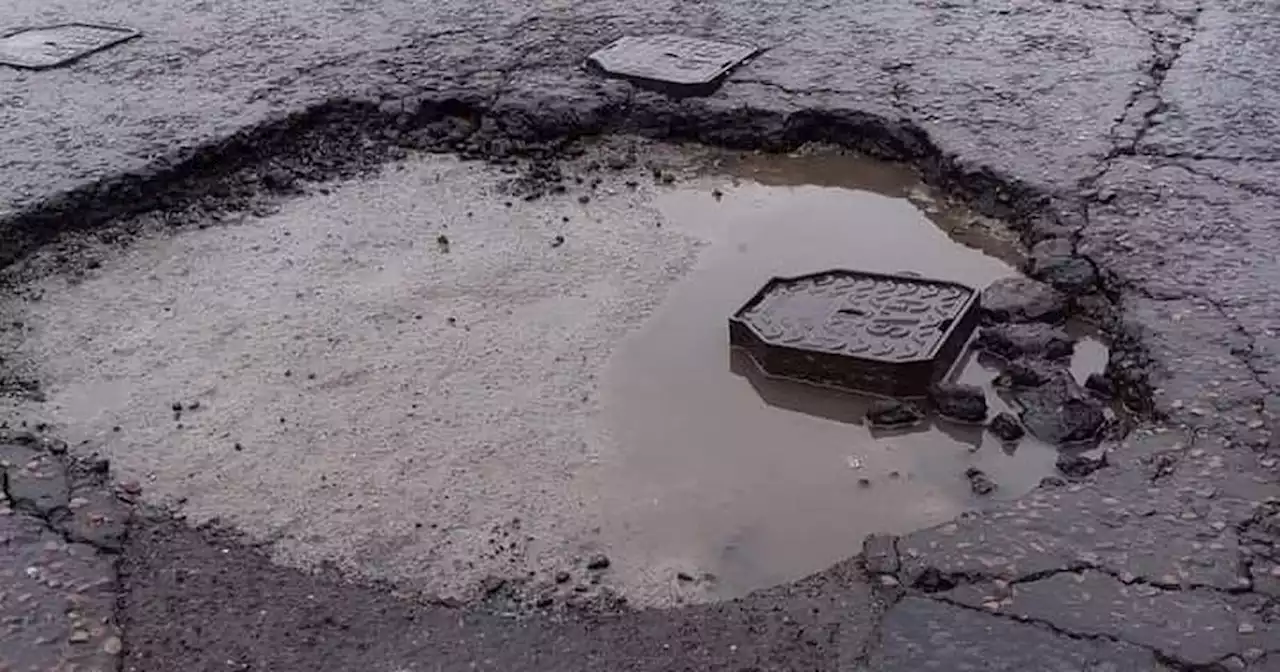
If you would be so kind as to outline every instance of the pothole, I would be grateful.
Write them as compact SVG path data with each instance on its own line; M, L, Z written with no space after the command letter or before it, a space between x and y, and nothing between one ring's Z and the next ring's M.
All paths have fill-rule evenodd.
M910 171L837 154L812 155L727 157L718 172L660 196L655 203L671 226L712 242L692 271L675 286L652 318L620 347L605 376L605 431L619 453L598 488L610 512L603 531L620 556L637 562L630 571L682 577L688 585L725 598L801 577L856 553L867 533L899 533L942 522L990 501L1021 497L1054 472L1057 449L1032 437L1007 445L984 429L933 418L916 430L874 431L865 422L870 398L764 376L746 352L728 349L726 319L768 280L838 267L885 273L910 272L980 288L1018 272L995 256L956 241L976 242L994 254L1013 255L1017 250L997 224L935 200ZM953 370L953 380L983 386L994 413L1015 410L992 385L999 363L970 350ZM1081 325L1074 325L1078 342L1070 367L1079 381L1106 368L1107 348ZM987 496L974 495L966 471L976 466L999 486Z
M978 428L936 421L909 432L873 433L862 424L867 402L860 397L767 378L727 347L726 318L770 277L841 267L890 272L911 271L980 288L1014 272L1015 239L998 225L940 201L908 171L841 155L755 156L612 139L534 180L562 183L527 201L502 169L441 156L415 156L372 178L329 184L281 204L279 212L224 225L166 231L161 217L126 223L122 230L143 232L128 249L97 241L70 255L43 253L26 270L62 265L65 272L38 274L3 301L9 364L41 383L43 394L4 400L4 419L46 422L80 450L106 453L124 479L141 482L146 500L174 506L196 522L218 519L272 544L281 561L306 567L326 562L415 591L467 599L495 585L489 577L525 580L540 590L539 604L572 601L613 589L642 606L722 599L801 576L856 553L866 533L912 530L1027 491L1052 470L1057 451L1028 437L1011 449ZM1078 378L1104 368L1107 348L1081 331L1071 366ZM994 364L969 355L958 379L985 386L993 413L1008 406L991 386ZM986 497L974 496L963 473L976 465L999 486Z

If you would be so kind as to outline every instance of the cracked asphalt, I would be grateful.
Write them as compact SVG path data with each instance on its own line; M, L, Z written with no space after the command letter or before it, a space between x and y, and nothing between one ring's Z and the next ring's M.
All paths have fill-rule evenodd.
M6 15L6 26L72 19L131 25L145 37L63 69L40 73L0 70L0 264L135 213L157 211L178 224L227 209L255 208L261 191L287 192L292 179L317 180L373 168L410 146L491 157L541 150L563 137L619 131L732 146L777 149L820 140L919 165L931 182L1021 226L1032 273L1071 294L1078 310L1100 321L1114 342L1109 372L1148 424L1114 447L1107 468L946 525L893 539L870 538L864 554L810 578L721 604L662 611L592 608L525 613L500 591L478 605L420 603L328 573L306 574L272 565L265 552L216 529L192 529L157 512L124 508L133 488L108 484L101 465L36 434L5 436L0 667L43 669L74 662L81 669L523 669L1280 670L1280 523L1272 429L1276 415L1277 298L1273 293L1280 203L1274 63L1280 52L1280 11L1264 1L832 3L821 8L781 2L375 3L344 1L193 3L179 11L169 3L18 0ZM594 77L577 67L584 55L622 34L677 31L756 44L767 49L712 96L679 100ZM0 379L9 391L32 392L25 381Z

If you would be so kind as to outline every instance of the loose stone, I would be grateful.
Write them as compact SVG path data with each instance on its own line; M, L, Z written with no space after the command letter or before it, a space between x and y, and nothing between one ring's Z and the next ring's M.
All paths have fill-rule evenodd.
M987 413L987 404L983 390L976 386L951 383L937 383L930 389L930 396L939 413L945 417L966 422L981 422L985 420Z

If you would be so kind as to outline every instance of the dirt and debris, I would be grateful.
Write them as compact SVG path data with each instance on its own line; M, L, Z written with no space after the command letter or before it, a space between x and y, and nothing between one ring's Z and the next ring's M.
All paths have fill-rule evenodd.
M1018 441L1025 435L1025 431L1021 425L1011 413L1005 412L1000 412L993 417L988 425L989 430L1004 442L1009 443Z
M1036 244L1031 251L1031 275L1066 293L1074 295L1084 294L1092 290L1097 281L1097 273L1092 263L1075 253L1074 246L1069 240L1062 238L1052 238Z
M939 414L945 418L964 422L979 423L986 420L988 408L985 394L981 387L964 384L940 382L930 387L930 399Z
M1021 409L1021 419L1029 432L1052 445L1070 445L1096 440L1108 422L1109 412L1105 404L1083 388L1068 374L1055 376L1050 382L1034 387L1017 390L1014 394Z
M925 414L915 405L908 402L889 400L876 400L868 409L865 417L870 426L883 429L898 429L915 426L922 422Z
M984 327L980 330L976 342L978 347L1006 360L1014 360L1020 358L1038 358L1052 360L1069 358L1074 353L1074 339L1064 330L1058 327L1037 323L1018 323Z
M1085 384L1085 388L1105 399L1109 399L1113 397L1115 392L1115 386L1113 381L1109 376L1104 373L1092 373L1086 379Z
M997 484L983 471L976 467L971 467L966 470L964 475L968 480L972 491L975 495L984 496L989 495L997 489Z
M1086 477L1107 466L1107 452L1098 450L1086 451L1063 450L1056 462L1057 468L1066 476L1077 479Z
M997 386L1007 388L1029 388L1038 387L1047 383L1066 372L1065 368L1059 363L1025 357L1020 357L1007 363L993 382Z
M981 306L985 320L996 322L1041 322L1060 323L1067 318L1068 303L1065 296L1048 285L1028 278L1013 277L996 281L983 290L981 297Z

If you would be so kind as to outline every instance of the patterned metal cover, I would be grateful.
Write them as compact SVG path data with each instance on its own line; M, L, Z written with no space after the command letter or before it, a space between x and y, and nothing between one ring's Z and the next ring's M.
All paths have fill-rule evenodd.
M140 32L127 28L76 23L69 23L60 25L23 29L0 38L0 64L27 69L46 69L64 65L90 54L139 36Z
M632 36L623 37L588 57L588 61L610 74L683 86L703 85L712 83L758 50L754 47L720 42L669 34L642 37Z
M831 271L792 279L776 279L735 315L767 343L885 362L908 362L933 358L955 322L969 306L976 292L962 285L912 277L861 273L850 271Z

